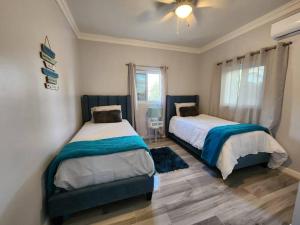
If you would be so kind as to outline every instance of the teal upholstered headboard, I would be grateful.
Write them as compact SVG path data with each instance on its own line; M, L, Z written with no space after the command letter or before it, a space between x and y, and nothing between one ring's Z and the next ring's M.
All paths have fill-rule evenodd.
M199 103L199 96L197 95L176 96L175 96L166 95L166 112L165 125L166 133L168 136L169 124L169 123L172 117L176 115L176 111L175 104L176 103L195 102L198 107Z
M91 108L96 106L117 105L121 105L122 111L122 118L127 120L131 123L132 123L131 104L130 97L129 95L123 96L111 96L83 95L81 98L82 115L82 119L83 123L87 122L87 121L91 120L92 116L91 115Z

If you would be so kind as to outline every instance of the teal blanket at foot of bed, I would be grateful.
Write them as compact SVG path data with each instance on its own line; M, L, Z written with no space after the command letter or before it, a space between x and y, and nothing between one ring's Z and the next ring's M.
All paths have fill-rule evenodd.
M202 152L201 158L210 166L216 166L217 161L220 153L224 144L231 136L255 131L263 131L269 134L269 130L266 128L258 125L252 124L236 124L234 125L228 125L216 127L210 130L206 136Z
M140 136L124 136L120 137L90 141L83 141L73 142L66 145L64 147L56 157L52 161L48 167L45 174L46 182L46 191L48 198L52 195L54 191L54 177L58 168L59 164L65 160L70 159L82 157L92 156L105 155L116 153L129 151L133 150L142 149L149 152L148 147Z

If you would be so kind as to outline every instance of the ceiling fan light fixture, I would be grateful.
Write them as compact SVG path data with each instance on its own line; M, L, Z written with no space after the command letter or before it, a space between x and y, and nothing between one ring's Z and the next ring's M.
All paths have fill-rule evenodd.
M180 18L184 19L186 18L192 13L193 9L191 5L186 3L184 4L182 4L177 7L175 11L175 14Z

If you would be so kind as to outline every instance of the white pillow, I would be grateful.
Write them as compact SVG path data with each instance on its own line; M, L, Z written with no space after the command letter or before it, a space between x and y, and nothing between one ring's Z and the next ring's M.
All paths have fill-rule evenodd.
M99 106L93 107L91 108L92 122L93 120L93 112L98 111L105 111L118 110L122 111L121 109L121 105L108 105L106 106Z
M183 107L195 106L197 104L194 102L188 102L186 103L175 103L176 111L176 115L179 116L180 116L180 108Z

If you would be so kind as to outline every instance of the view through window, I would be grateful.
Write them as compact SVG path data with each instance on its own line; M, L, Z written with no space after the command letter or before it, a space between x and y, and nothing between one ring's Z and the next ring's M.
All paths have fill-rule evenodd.
M137 71L136 74L136 79L137 97L138 101L155 102L160 102L161 100L161 76L160 71L154 71L148 70L150 71L144 70L146 71Z

